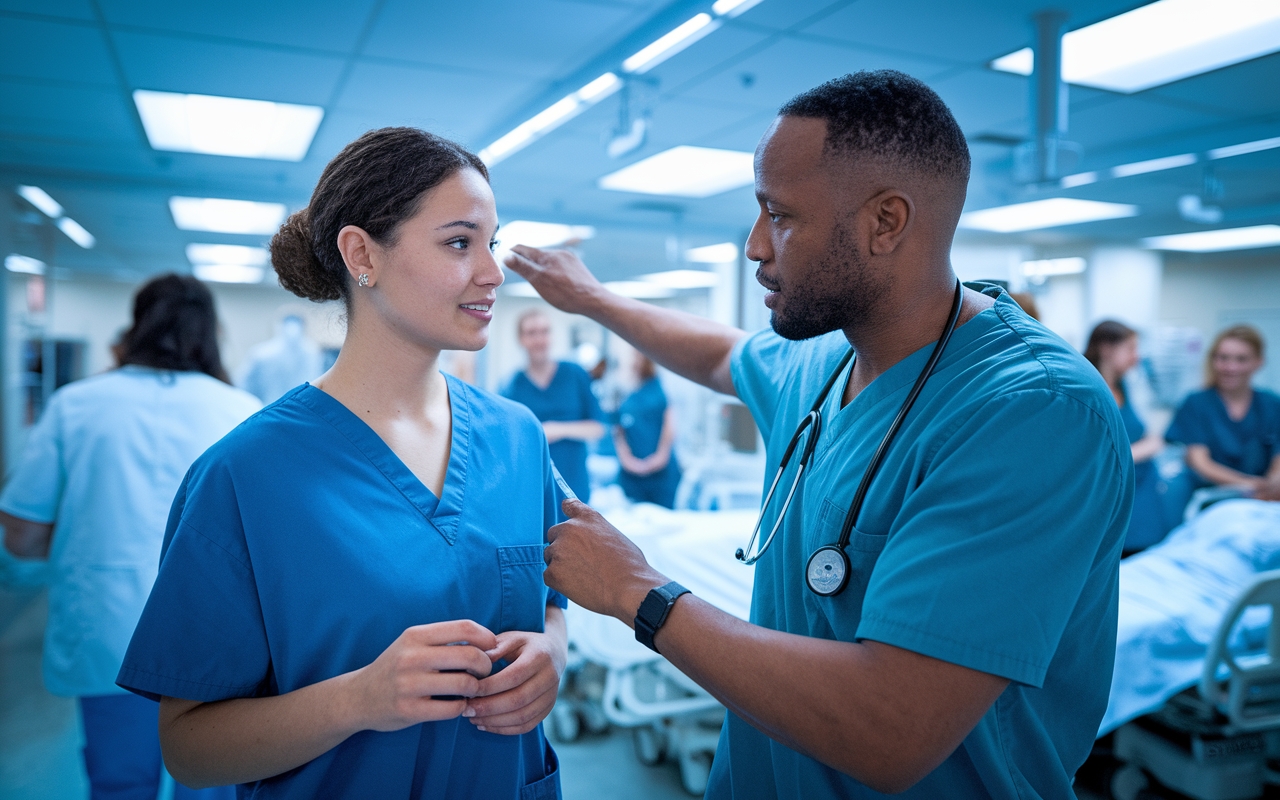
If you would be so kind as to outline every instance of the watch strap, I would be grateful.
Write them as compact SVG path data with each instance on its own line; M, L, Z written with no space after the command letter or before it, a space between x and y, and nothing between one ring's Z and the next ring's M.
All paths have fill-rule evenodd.
M634 621L636 640L658 653L653 638L665 622L678 597L690 591L676 582L672 581L665 585L652 589L641 604Z

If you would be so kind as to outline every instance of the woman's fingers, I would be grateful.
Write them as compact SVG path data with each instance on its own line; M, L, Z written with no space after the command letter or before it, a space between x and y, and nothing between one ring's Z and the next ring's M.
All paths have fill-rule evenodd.
M404 632L415 644L426 645L444 645L462 643L467 643L475 646L482 650L489 650L497 645L497 637L486 628L471 620L453 620L445 622L433 623L411 627Z

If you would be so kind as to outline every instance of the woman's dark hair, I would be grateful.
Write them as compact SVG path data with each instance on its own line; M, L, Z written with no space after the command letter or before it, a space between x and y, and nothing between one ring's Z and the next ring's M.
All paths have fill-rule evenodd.
M122 334L118 348L120 365L136 365L171 371L199 371L224 382L230 383L221 361L217 337L217 316L213 295L199 280L187 275L167 274L147 282L135 295L133 305L133 325Z
M1119 344L1136 335L1136 331L1123 323L1112 320L1104 320L1095 327L1089 337L1084 356L1095 368L1101 370L1101 350L1103 346Z
M473 168L488 180L488 172L482 160L456 143L415 128L398 127L369 131L345 147L324 169L307 208L292 215L271 240L271 260L282 286L294 294L318 302L342 299L350 309L351 281L337 244L338 232L347 225L359 226L381 245L394 246L400 224L417 212L422 197L461 169Z

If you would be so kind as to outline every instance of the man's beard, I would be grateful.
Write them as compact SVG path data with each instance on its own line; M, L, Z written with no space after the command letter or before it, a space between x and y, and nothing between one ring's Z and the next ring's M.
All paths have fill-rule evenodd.
M778 335L791 340L809 339L835 330L848 328L871 317L877 299L887 287L887 283L876 283L868 274L866 260L844 222L835 225L829 248L824 258L814 266L806 280L800 285L788 285L778 281L777 290L785 301L782 313L775 309L771 316L771 326Z

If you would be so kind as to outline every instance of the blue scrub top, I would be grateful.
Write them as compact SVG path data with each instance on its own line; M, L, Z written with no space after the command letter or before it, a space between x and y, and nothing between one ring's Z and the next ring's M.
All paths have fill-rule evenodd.
M1013 682L951 756L900 798L1072 798L1072 775L1088 754L1107 704L1117 630L1117 567L1132 502L1134 470L1117 405L1096 370L1067 344L1029 317L995 287L976 285L999 300L957 330L873 480L847 550L853 572L844 593L825 599L807 589L805 564L816 548L835 543L863 471L934 347L928 344L879 376L845 408L840 407L849 367L830 392L812 465L773 545L756 564L751 621L765 627L807 636L853 642L870 639L1007 678ZM765 330L739 343L732 356L732 375L738 395L751 410L768 445L766 479L771 481L788 441L849 345L840 332L794 343ZM882 796L849 777L766 737L731 712L712 769L708 798L857 798Z
M1125 543L1125 552L1136 552L1158 543L1165 535L1159 489L1159 476L1153 461L1149 460L1135 464L1135 487L1134 506ZM1145 434L1145 427L1130 404L1127 402L1119 408L1130 444L1140 441Z
M453 435L444 488L438 500L363 421L323 391L304 384L247 421L211 448L188 472L171 511L158 577L120 671L119 685L153 699L163 695L201 701L284 694L368 665L409 626L468 618L494 631L543 631L547 602L566 603L542 583L544 532L562 518L542 429L528 410L448 377ZM422 724L394 732L361 731L313 761L276 777L239 787L239 798L557 797L560 777L540 727L520 737L481 732L463 718Z
M1216 390L1208 389L1187 395L1166 432L1166 439L1188 445L1199 444L1208 447L1211 458L1218 463L1248 475L1264 476L1276 455L1280 454L1280 397L1271 392L1255 388L1250 408L1243 419L1237 421L1230 419L1225 405Z
M536 386L523 371L517 372L502 393L506 397L528 407L540 422L566 422L586 420L604 421L604 416L591 389L591 379L585 370L575 364L561 361L558 365L551 382L545 390ZM590 482L586 464L588 451L586 442L580 440L562 439L549 445L551 457L557 468L577 496L585 502L589 496Z
M659 380L655 377L646 381L621 404L618 411L618 424L633 455L639 458L647 457L658 450L668 402ZM623 471L619 476L619 483L632 500L652 502L669 507L673 506L675 494L681 477L681 471L673 449L670 460L663 469L649 475L637 476Z

